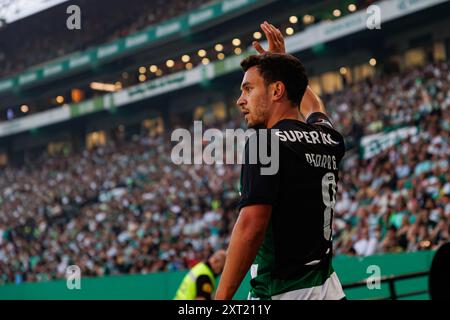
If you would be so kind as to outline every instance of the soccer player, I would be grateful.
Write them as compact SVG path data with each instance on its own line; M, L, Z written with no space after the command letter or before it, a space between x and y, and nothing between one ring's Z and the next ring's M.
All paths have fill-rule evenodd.
M338 166L345 153L344 138L334 129L321 101L308 86L308 80L302 63L296 58L284 53L284 39L278 29L266 22L261 26L269 42L269 52L265 52L259 43L255 42L254 46L261 55L248 56L240 65L245 73L241 86L242 93L237 102L249 128L262 128L279 130L275 134L279 139L279 169L275 175L263 175L260 169L264 167L261 161L250 163L251 151L247 140L245 150L245 159L241 173L241 198L238 206L239 216L232 233L224 269L216 294L216 299L231 299L250 268L252 278L249 299L286 299L291 300L314 299L346 299L341 284L332 266L332 222L338 182ZM261 132L257 130L257 138Z

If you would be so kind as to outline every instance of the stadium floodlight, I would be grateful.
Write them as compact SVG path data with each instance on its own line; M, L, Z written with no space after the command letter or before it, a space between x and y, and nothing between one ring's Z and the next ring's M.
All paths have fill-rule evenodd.
M62 104L64 101L64 97L60 95L56 97L56 101L58 104Z
M232 40L232 44L237 47L238 46L241 44L241 40L237 38L235 38Z
M141 74L145 74L146 70L147 69L143 66L142 65L139 69L139 73Z
M378 61L374 58L372 58L369 60L369 64L372 66L376 66L377 62Z
M22 112L23 113L27 113L29 111L29 107L26 105L22 105L20 109Z
M185 67L187 70L191 70L193 68L193 64L189 62L190 63L187 63Z
M337 17L341 16L341 11L339 9L335 9L334 11L333 9L333 14L336 18Z
M293 35L294 33L294 29L291 27L287 27L285 31L287 35Z
M262 35L261 32L257 31L258 32L254 32L253 35L254 39L258 40L261 39Z
M237 55L240 55L242 53L242 49L238 47L234 49L234 53Z
M182 62L186 63L190 61L190 56L188 55L183 55L181 59L182 61Z
M151 65L149 68L150 72L155 73L157 72L158 68L156 65Z
M155 74L157 75L155 76L160 76L164 73L163 72L161 69L158 69Z
M170 59L166 61L166 66L170 68L172 68L175 64L173 60Z
M356 11L356 7L357 8L355 4L349 4L348 9L351 13L352 12Z
M314 16L308 15L309 14L303 16L303 23L307 25L308 24L309 24L313 23L315 19Z
M198 52L198 56L201 57L205 57L206 55L206 50L202 49L201 48Z
M140 76L139 74L139 81L142 82L146 81L147 77L145 75L141 74Z
M205 58L202 59L202 64L205 65L209 64L210 60L209 59L205 57Z
M222 44L217 44L215 45L215 49L217 52L221 52L224 48Z
M292 16L289 18L289 22L293 24L295 24L299 21L298 20L297 16Z
M223 60L225 58L225 54L223 53L219 53L217 56L217 57L219 60Z
M116 84L112 84L97 82L94 82L90 83L90 88L94 90L110 92L115 92L117 88Z
M347 74L347 68L345 67L341 67L339 70L340 74L343 75Z

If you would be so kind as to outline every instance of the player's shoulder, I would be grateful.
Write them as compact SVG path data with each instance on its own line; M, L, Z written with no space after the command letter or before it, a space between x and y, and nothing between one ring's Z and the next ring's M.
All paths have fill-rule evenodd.
M284 119L278 122L272 129L284 131L291 130L316 131L323 131L341 136L342 136L334 127L331 121L326 114L320 112L316 112L309 115L305 122L294 119Z
M306 124L316 129L321 128L326 131L339 138L339 140L343 141L344 139L341 133L335 129L335 128L330 118L325 114L321 112L315 112L311 114L310 114L306 120Z
M294 119L283 119L276 123L272 128L273 129L285 130L288 129L295 129L299 128L313 130L316 128L315 126L325 127L330 129L334 129L332 122L327 115L321 112L314 112L307 117L306 121L302 121Z
M306 122L307 124L312 125L318 125L333 129L334 129L332 122L327 115L321 112L313 112L307 117Z

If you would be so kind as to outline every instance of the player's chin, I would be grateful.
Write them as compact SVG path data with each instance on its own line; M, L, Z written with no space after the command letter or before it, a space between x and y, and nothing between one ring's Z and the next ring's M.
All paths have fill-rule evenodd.
M254 128L256 125L255 121L252 121L252 120L248 115L245 119L247 127L250 129L250 128Z
M256 125L250 121L247 121L247 128L251 129L255 127Z
M259 129L264 128L263 124L259 122L248 120L247 123L247 127L250 129Z

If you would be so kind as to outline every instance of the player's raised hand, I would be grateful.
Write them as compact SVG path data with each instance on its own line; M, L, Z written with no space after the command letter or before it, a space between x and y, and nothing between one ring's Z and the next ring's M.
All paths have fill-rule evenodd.
M252 44L255 49L261 54L268 52L273 53L282 53L282 54L286 53L285 47L284 38L280 30L275 27L271 24L266 21L260 25L260 26L264 33L268 41L269 47L267 51L263 49L261 45L258 41L254 41Z

